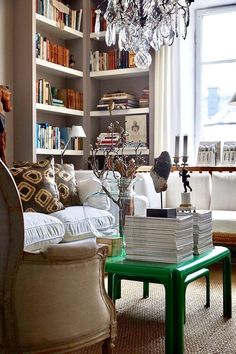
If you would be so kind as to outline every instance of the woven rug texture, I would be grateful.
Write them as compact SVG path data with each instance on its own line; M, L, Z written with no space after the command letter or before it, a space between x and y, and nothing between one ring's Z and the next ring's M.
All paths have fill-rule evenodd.
M197 280L188 285L186 293L186 313L185 336L185 354L236 354L236 264L232 264L232 313L233 315L231 319L224 319L223 314L222 275L221 264L211 268L210 280L211 286L210 301L210 308L205 308L205 277ZM148 299L142 299L142 284L138 282L122 280L122 298L116 301L118 328L118 335L116 339L116 343L115 354L165 354L165 299L164 286L157 284L150 284L150 293ZM76 354L102 354L100 345L94 345L76 352Z

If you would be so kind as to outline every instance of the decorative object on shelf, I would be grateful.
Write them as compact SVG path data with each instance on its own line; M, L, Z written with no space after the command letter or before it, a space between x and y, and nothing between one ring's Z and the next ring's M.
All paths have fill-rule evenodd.
M163 151L158 158L155 159L154 164L150 172L150 175L153 181L154 186L156 193L161 193L161 208L163 208L162 193L163 190L164 192L167 188L167 182L171 168L172 164L171 162L171 158L168 152L167 151Z
M108 46L116 44L116 35L118 35L118 41L120 50L135 51L135 65L140 68L147 68L151 63L152 59L149 51L151 47L155 50L158 51L162 45L172 45L175 37L179 37L179 31L185 40L187 33L187 28L189 24L189 6L195 0L154 0L142 0L138 1L130 0L101 0L98 6L98 10L96 16L98 17L97 24L95 28L96 33L100 32L99 21L100 13L102 12L107 23L106 38L106 42Z
M146 146L147 144L147 119L146 115L132 115L128 116L125 116L125 127L126 131L130 134L127 137L126 141L130 143L131 146L135 146L138 144L141 146Z
M197 163L198 166L216 166L221 163L220 162L220 158L221 152L220 154L221 148L221 142L219 141L217 142L213 141L211 142L200 142L198 150Z
M70 68L74 68L75 66L75 61L74 56L75 55L71 54L69 60L69 66Z
M191 195L190 193L192 189L189 181L190 175L186 166L188 166L187 162L188 160L188 155L187 157L188 149L188 136L186 135L183 136L183 151L182 162L181 167L179 164L180 160L179 153L179 149L180 137L178 134L175 138L175 150L174 163L176 167L179 172L179 177L183 178L182 179L183 186L184 190L185 191L181 193L181 203L179 207L177 210L185 211L183 210L191 211L195 211L195 207L192 206L191 201ZM190 189L190 192L186 190Z
M5 164L6 164L6 157L5 153L6 145L6 140L5 121L5 116L4 112L9 112L12 110L11 101L10 103L11 97L11 92L8 87L9 86L0 85L0 133L0 157Z
M119 209L119 234L123 241L123 248L125 244L123 231L125 219L125 215L129 214L133 215L133 184L137 169L143 164L143 159L142 154L139 150L139 144L134 149L134 157L127 156L124 149L130 145L126 141L128 134L122 126L120 126L119 122L114 123L110 123L108 129L111 139L111 146L105 147L98 142L94 148L91 144L91 155L89 161L95 175L101 182L102 190L112 201ZM104 161L102 169L99 169L97 156L100 151L103 151ZM111 183L116 184L115 188L109 185L110 180L108 176L112 173L113 178ZM119 137L117 140L117 133L119 133ZM115 137L114 142L113 141L113 136Z
M225 141L223 146L222 153L222 162L221 160L222 165L226 165L233 166L236 164L236 141Z
M70 136L61 154L61 164L63 164L63 161L64 155L69 144L71 140L71 138L75 137L79 137L82 138L86 137L86 135L82 126L72 126L72 127L71 131Z

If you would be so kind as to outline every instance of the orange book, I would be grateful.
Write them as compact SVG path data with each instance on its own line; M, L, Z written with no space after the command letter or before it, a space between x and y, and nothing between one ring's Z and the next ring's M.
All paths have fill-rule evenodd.
M53 48L52 52L53 56L52 54L53 62L53 63L57 64L58 62L57 63L58 55L58 45L57 44L53 44Z
M69 67L69 50L67 48L63 48L63 60L64 64L62 64L66 67Z

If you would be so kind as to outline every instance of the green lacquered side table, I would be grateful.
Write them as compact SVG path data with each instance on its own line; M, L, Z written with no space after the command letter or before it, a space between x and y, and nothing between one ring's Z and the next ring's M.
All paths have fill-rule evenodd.
M144 296L148 296L148 282L163 284L165 288L165 315L166 319L165 324L165 350L166 354L184 354L184 333L185 285L186 278L191 274L197 278L198 271L223 260L223 314L227 317L231 317L232 306L231 291L231 262L230 251L224 247L216 246L210 251L198 256L194 256L193 260L176 264L161 263L126 260L124 256L116 257L108 257L106 263L106 271L108 274L108 292L110 297L114 300L120 298L121 292L121 279L126 279L144 282Z

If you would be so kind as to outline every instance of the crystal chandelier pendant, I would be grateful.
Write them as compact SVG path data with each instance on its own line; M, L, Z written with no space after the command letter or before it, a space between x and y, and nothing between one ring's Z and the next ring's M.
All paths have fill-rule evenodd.
M140 50L135 55L134 61L136 66L141 69L146 69L151 65L152 59L152 58L149 52L148 51L144 51Z
M161 46L166 45L172 45L175 37L178 37L179 33L185 40L187 33L187 28L189 24L189 5L195 0L107 0L100 0L100 7L107 3L106 10L104 11L104 17L107 23L106 42L108 46L116 44L116 37L118 37L118 44L120 50L134 51L136 53L135 58L135 65L140 68L146 69L151 63L152 59L149 51L151 46L156 51L160 50Z

